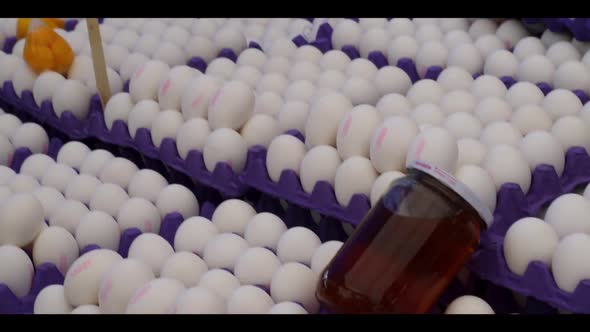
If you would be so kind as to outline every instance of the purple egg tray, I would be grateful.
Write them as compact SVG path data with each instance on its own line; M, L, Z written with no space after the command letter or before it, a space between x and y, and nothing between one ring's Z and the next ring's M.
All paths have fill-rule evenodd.
M568 32L572 34L577 40L582 41L590 41L590 19L588 18L523 18L524 23L543 23L545 27L554 32L560 33L563 32Z

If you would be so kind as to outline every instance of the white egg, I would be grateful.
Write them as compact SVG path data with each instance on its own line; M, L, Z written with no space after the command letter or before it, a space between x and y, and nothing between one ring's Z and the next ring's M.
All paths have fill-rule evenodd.
M304 143L294 136L288 135L280 135L273 139L268 148L266 162L268 173L272 181L278 182L283 171L288 169L293 171L298 174L299 174L300 165L305 155L306 151Z
M495 97L502 98L506 95L507 89L500 79L494 76L490 75L482 75L474 80L471 86L470 91L476 98L482 99L488 97Z
M475 39L475 47L479 50L480 54L484 57L484 59L488 57L497 50L502 50L507 48L504 43L499 37L494 34L487 34L479 37Z
M4 136L6 138L10 138L23 123L22 122L19 118L14 115L6 113L7 114L4 114L0 115L0 134Z
M262 72L254 66L241 66L236 69L233 73L231 79L241 81L249 85L250 87L255 88L257 82L262 76Z
M514 108L526 105L541 105L543 102L545 97L543 93L536 85L529 82L519 82L510 87L505 96L506 101Z
M155 51L153 55L153 59L161 61L171 66L178 66L186 64L187 60L186 55L181 47L176 44L172 42L167 42L165 41L160 43L159 47Z
M220 296L226 301L239 286L240 288L240 283L238 279L231 273L225 270L219 269L211 269L203 275L199 281L198 287L203 287L209 289L213 291Z
M104 249L116 250L119 248L120 234L119 226L113 217L102 211L91 211L82 216L75 232L75 237L80 251L89 245L96 245Z
M376 51L381 51L384 55L387 51L387 44L389 40L389 35L387 31L382 27L374 27L364 31L359 42L359 50L362 57L368 57L371 52Z
M33 177L37 179L37 180L41 180L43 174L48 167L55 164L54 160L46 154L39 153L29 156L22 164L19 173L22 175L28 175Z
M485 156L487 152L487 147L477 139L469 138L464 138L457 140L458 150L458 154L457 169L464 165L479 165L482 163Z
M234 272L236 277L240 280L241 284L259 286L270 287L272 276L281 265L281 262L273 252L268 249L259 247L254 247L246 250L239 256L235 264Z
M166 76L170 69L169 65L161 61L155 60L150 60L139 66L135 70L130 80L129 87L129 92L134 102L138 102L144 99L150 99L155 101L157 100L159 84L162 78Z
M212 222L221 233L234 233L242 236L244 233L250 219L256 215L256 212L252 206L246 202L238 199L229 199L220 204L216 209L212 217Z
M515 77L516 79L533 83L547 82L551 82L554 76L555 70L555 65L546 57L542 55L534 55L522 60L519 66Z
M203 148L203 158L208 171L213 173L218 163L223 162L228 163L235 173L238 173L242 171L245 165L247 156L247 144L241 135L232 129L224 128L215 129L208 137Z
M365 104L372 105L376 104L380 97L379 92L375 84L368 80L360 77L350 77L344 84L341 88L341 92L349 98L353 105L358 105Z
M279 75L284 81L285 86L288 82L286 82L287 78L286 77L291 70L292 66L290 59L282 56L272 57L267 59L262 69L264 74L263 78L268 75ZM272 80L266 84L270 85L269 88L272 88Z
M580 61L581 55L579 51L568 41L559 41L548 47L548 48L545 54L557 68L563 63L570 61Z
M378 69L374 63L366 59L362 58L358 58L351 61L347 66L345 71L346 75L350 78L355 76L363 78L370 81L373 81L378 71Z
M180 46L184 46L188 41L190 37L190 33L182 27L173 25L165 29L162 34L161 38L165 41L169 41L175 43Z
M175 313L178 314L226 314L226 306L225 299L213 291L204 287L197 286L187 290L177 298Z
M320 275L340 249L342 247L343 243L339 241L329 241L324 243L317 248L312 258L311 265L312 271L319 275Z
M17 96L22 97L22 93L26 90L28 91L32 91L36 78L37 80L38 75L34 72L32 70L26 62L20 61L16 69L13 74L12 79L14 90Z
M353 156L343 162L337 169L334 182L334 188L337 200L339 204L345 207L348 206L353 195L358 194L370 195L371 188L378 175L370 160L366 158L357 156ZM349 180L353 178L357 179L354 182Z
M62 285L53 284L46 287L41 290L37 296L34 303L33 314L67 314L71 312L73 308L67 301L65 295L64 286Z
M413 121L406 117L400 116L393 116L389 118L380 126L375 130L371 140L370 149L370 159L376 170L381 173L388 171L397 171L403 169L406 155L411 143L418 134L418 128Z
M549 29L545 29L541 37L542 42L545 47L549 47L554 44L561 41L570 41L571 39L571 35L567 33L564 33L554 32Z
M114 184L124 189L127 189L131 179L140 169L131 161L127 159L119 157L108 160L98 173L98 178L105 184L109 183Z
M185 219L199 214L199 203L195 195L187 188L181 185L175 184L170 184L160 191L156 200L156 206L160 212L160 216L163 218L169 213L176 212L180 213Z
M388 24L388 31L390 32L391 36L395 38L395 37L403 35L413 36L415 31L415 26L413 21L407 18L392 18Z
M12 79L14 73L18 67L19 63L22 61L21 58L11 54L8 54L0 58L0 83L4 84L3 83L7 81Z
M142 54L149 58L151 58L158 48L160 41L160 37L154 33L143 33L136 41L132 51ZM123 64L121 64L120 71L123 67Z
M208 242L218 234L217 227L207 219L202 217L192 217L187 219L181 224L176 233L174 240L174 247L177 252L184 251L192 252L198 255L202 256L205 247Z
M518 146L522 138L522 135L518 129L512 123L508 122L499 121L488 124L481 132L480 141L489 147L499 144L506 144L514 146Z
M128 258L136 259L145 263L149 266L156 277L160 277L160 272L166 260L174 254L174 250L170 244L165 239L158 235L151 233L144 233L137 237L137 238L130 244Z
M60 149L57 156L57 161L58 163L67 165L73 168L78 169L82 166L85 159L90 155L91 151L85 144L77 141L72 141L63 145Z
M52 97L52 103L55 113L59 117L66 111L70 111L77 119L84 119L88 115L91 96L91 90L80 81L76 80L68 79L58 86Z
M238 258L248 247L248 243L241 237L232 233L222 233L211 239L204 248L203 257L205 262L210 269L223 268L221 269L233 270Z
M90 201L89 206L91 210L95 210L102 211L114 217L116 217L121 206L130 198L123 188L115 184L109 183L103 183L97 187Z
M31 193L37 189L40 185L38 181L34 177L26 175L18 174L11 178L7 183L8 188L10 189L12 193Z
M121 63L119 71L120 77L123 82L127 82L131 77L138 66L145 64L149 59L147 56L141 53L132 53L126 58L124 62Z
M81 218L89 212L88 208L83 204L81 202L72 200L64 200L61 204L57 206L55 210L50 217L48 221L50 226L58 226L64 228L72 234L75 234L77 228L80 222Z
M495 50L490 56L486 58L485 63L483 70L484 74L488 75L492 75L498 77L513 77L517 74L518 68L518 60L514 54L509 51L505 50Z
M395 38L391 43L388 50L387 55L388 63L392 65L397 65L399 60L404 59L415 59L417 55L419 46L417 41L411 36L407 35L403 35Z
M19 246L24 246L32 242L37 236L42 229L44 209L39 200L33 194L16 194L2 201L2 205L0 205L0 245L9 244Z
M422 79L414 84L408 91L406 96L410 102L414 105L419 105L423 103L438 103L443 95L443 90L441 86L435 81L430 79Z
M418 26L415 33L415 37L418 43L422 44L426 43L430 41L440 41L443 37L443 31L435 24L431 24L429 23Z
M85 204L89 204L90 200L96 189L101 183L95 176L86 174L75 176L72 180L67 186L65 192L65 198L71 200L75 200L81 202Z
M439 104L440 108L446 115L450 115L453 113L468 113L472 112L476 107L477 103L477 99L473 95L467 91L463 90L454 90L447 93L440 99Z
M319 303L315 296L315 293L318 281L318 275L305 265L298 263L291 262L283 265L279 268L273 276L271 284L271 295L273 300L277 303L288 301L299 303L310 313L316 313L319 309Z
M333 187L337 168L341 163L342 161L336 149L330 146L320 145L309 150L301 161L300 170L300 178L301 184L305 192L310 193L312 192L317 182L322 181L329 182Z
M454 66L449 66L443 70L438 77L437 81L443 89L447 91L458 90L468 90L471 86L474 80L471 74L464 69L460 67Z
M446 65L449 54L448 50L441 42L437 41L427 41L422 44L418 49L415 59L416 64L416 68L420 77L425 77L427 72L428 68L435 66L443 67Z
M95 305L82 305L77 307L70 312L70 314L85 314L83 315L92 314L101 314L99 307Z
M313 95L315 91L315 86L312 82L305 80L296 80L289 85L284 92L284 96L285 100L299 100L306 101L310 99Z
M208 267L202 259L193 253L184 251L186 252L178 252L174 254L167 259L162 267L160 274L161 278L168 278L180 281L188 288L197 286L198 282L202 275L208 271Z
M590 202L583 196L575 194L566 194L559 197L552 202L546 212L544 220L554 228L560 238L563 238L568 235L576 233L586 233L590 232L590 224L584 217L584 213L590 210Z
M268 314L307 314L307 311L300 305L294 302L285 301L285 302L278 303L273 306L268 312Z
M579 233L572 234L562 239L555 249L553 254L551 268L556 283L559 288L570 293L574 292L581 281L589 278L590 274L590 267L582 254L578 254L590 248L590 237L586 234Z
M590 84L590 69L583 63L576 61L568 61L561 64L557 69L553 77L553 86L559 89L578 90L587 91L588 87Z
M245 124L253 112L255 99L254 93L250 87L244 83L237 81L232 81L223 85L210 102L208 112L208 118L212 129L227 128L234 129L238 129Z
M335 25L331 38L333 48L338 50L345 46L349 45L353 46L358 47L361 40L362 34L362 29L360 25L356 22L352 20L346 19L340 22L336 27Z
M293 54L293 59L298 62L310 62L318 64L321 61L323 54L320 50L313 46L309 45L304 45L297 48Z
M512 224L508 230L504 239L503 250L507 265L512 272L518 275L524 275L529 264L534 261L542 262L550 266L553 254L558 244L559 239L557 234L551 225L538 218L527 217L519 220Z
M57 89L65 80L63 76L58 73L51 71L45 71L37 77L33 86L32 90L34 99L38 106L40 106L44 100L52 100L54 94Z
M200 71L185 65L180 66L176 66L170 69L166 76L162 77L158 91L158 101L161 109L168 109L181 110L181 100L182 94L185 90L185 86L196 76L201 75Z
M518 59L522 61L534 55L544 55L546 50L545 46L539 38L530 36L532 37L526 37L520 40L515 46L513 52Z
M276 250L277 245L281 236L287 231L287 227L281 219L275 215L270 213L259 213L250 219L246 228L244 235L245 239L251 247L264 247L272 250Z
M404 96L400 94L395 93L391 93L385 95L380 98L376 105L376 107L380 114L382 119L386 119L387 118L394 115L409 115L412 109L412 105L410 101Z
M32 257L36 267L44 263L50 263L54 264L62 275L66 274L70 266L79 256L79 248L75 238L67 229L56 226L50 226L42 231L36 239L33 248L33 253Z
M49 219L49 218L55 210L65 199L62 193L51 187L40 187L31 193L39 200L43 207L45 219Z
M180 109L185 120L197 117L207 118L209 105L211 98L215 96L221 86L221 82L219 80L207 75L201 75L194 78L191 82L187 84L182 95Z
M343 160L356 155L364 157L368 157L371 137L375 129L381 120L376 108L368 105L360 105L355 107L344 117L340 123L337 136L336 143L340 155Z
M81 256L73 263L65 276L64 287L66 298L69 304L73 306L78 306L88 304L98 304L98 296L101 280L114 264L123 259L118 253L107 249L97 249L89 252Z
M93 175L97 176L104 165L109 161L114 158L113 154L108 151L101 149L97 149L88 153L84 159L80 167L80 174L86 174Z
M562 175L564 169L565 159L565 152L559 141L547 131L534 130L527 134L522 140L520 144L521 151L529 163L532 171L539 165L544 164L553 166L558 176Z
M219 50L220 49L227 48L232 49L235 54L239 54L247 47L247 43L245 38L240 30L234 28L226 27L217 31L213 37L213 42Z
M207 75L226 81L230 79L233 75L237 67L237 65L231 60L227 58L223 57L218 57L209 63L205 72Z
M184 50L186 54L189 58L196 57L200 58L207 63L210 63L219 53L218 47L214 44L212 40L204 36L196 35L191 37L184 45Z
M144 284L135 291L129 302L125 311L125 314L170 314L174 312L175 308L176 300L186 289L182 283L176 280L164 278L157 278L159 279L154 279Z
M478 138L482 130L482 124L475 116L470 113L464 112L456 112L449 115L444 123L444 127L454 136L458 139L465 138Z
M590 151L590 133L588 130L588 126L581 118L574 116L564 116L557 120L553 125L551 129L551 132L563 146L565 150L576 146L585 148L588 151Z
M454 171L457 165L458 151L457 141L448 130L438 127L426 127L416 136L415 136L409 145L406 160L406 165L415 160L424 161L436 165L441 168L450 172Z
M25 123L17 129L11 137L12 144L16 147L25 147L29 149L32 153L47 153L49 142L49 138L44 128L35 123L29 122Z
M482 168L476 165L464 165L459 167L455 175L457 179L473 192L480 201L488 208L490 212L494 212L496 205L496 187L490 174Z
M564 89L554 89L546 95L541 105L548 114L555 120L565 116L574 116L578 114L581 110L583 105L579 98L572 92L568 90Z
M239 54L237 61L237 66L253 66L259 69L263 69L262 68L267 59L267 55L262 51L255 48L248 48Z
M284 74L280 73L276 73L272 72L274 73L269 73L265 74L257 81L255 89L256 93L260 94L266 92L273 92L279 95L283 94L287 88L289 84L289 80Z
M277 116L278 125L282 133L292 129L297 130L302 133L305 133L305 126L307 118L309 111L309 104L303 101L293 100L289 101L286 101L282 106Z
M227 310L228 314L265 314L271 309L274 303L271 297L263 290L257 287L249 285L244 285L236 289L229 298L227 304Z
M280 93L272 91L265 91L263 92L258 92L255 97L254 114L266 114L271 116L275 116L279 112L284 101Z
M445 314L474 314L478 315L487 314L493 314L495 313L489 304L482 299L478 297L470 295L465 295L455 299L454 301L450 303L445 312Z
M102 279L98 292L98 302L102 313L107 314L121 314L125 313L127 305L138 288L155 278L154 274L149 266L143 262L135 259L123 259L112 266Z
M130 111L134 105L131 97L129 93L121 92L122 93L117 93L112 96L107 103L104 112L104 118L105 124L108 130L111 130L115 121L117 120L121 120L127 124L128 116Z
M518 149L513 146L505 144L498 144L489 148L488 153L483 163L483 167L491 176L496 185L496 189L499 190L504 183L514 183L518 184L524 193L527 193L530 187L531 181L531 172L528 163L523 155Z
M474 112L484 126L492 123L498 121L506 121L510 120L512 114L512 107L504 100L500 98L496 97L487 97L479 101L476 107Z
M158 209L151 202L146 199L138 197L133 197L122 204L119 209L117 215L117 220L120 227L121 231L131 228L136 228L145 233L158 233L161 225L161 218Z
M12 245L0 245L0 263L4 268L0 270L0 283L5 285L19 298L23 297L29 293L31 287L34 271L33 265L27 254L21 249Z
M451 30L453 31L446 32L443 39L443 43L447 48L452 50L462 44L468 43L473 45L473 41L470 35L466 31L462 30Z
M152 170L148 169L142 169L135 173L130 180L128 188L128 192L131 197L137 197L144 198L149 201L155 202L159 193L163 189L168 185L168 181L164 177L158 173Z

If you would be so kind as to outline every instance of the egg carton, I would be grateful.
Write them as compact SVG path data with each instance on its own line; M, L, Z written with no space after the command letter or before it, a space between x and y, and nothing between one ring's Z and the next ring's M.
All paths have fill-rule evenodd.
M590 19L586 18L572 18L574 19L566 18L523 18L523 22L532 24L537 23L543 23L550 31L558 33L564 32L568 32L572 34L577 40L582 41L590 41Z
M7 54L11 54L14 47L14 46L18 40L17 40L16 36L12 36L5 38L4 43L2 49L3 52ZM69 19L65 21L64 31L73 31L78 23L78 20L76 19ZM103 19L99 19L99 22L102 22Z
M549 266L542 262L534 261L529 264L523 276L517 275L510 271L505 260L503 252L503 242L504 238L499 236L495 236L483 246L475 252L469 265L470 269L484 279L518 293L527 296L537 299L554 307L576 313L590 314L590 280L584 280L579 283L573 293L570 293L559 289L554 279Z

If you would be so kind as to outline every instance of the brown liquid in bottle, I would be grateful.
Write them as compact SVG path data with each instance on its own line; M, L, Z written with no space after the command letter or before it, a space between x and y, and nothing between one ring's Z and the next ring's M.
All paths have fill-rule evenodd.
M424 172L412 171L411 176L396 181L396 187L377 203L323 273L317 291L317 298L333 313L428 313L441 295L466 263L479 243L479 236L483 225L474 209L458 195Z

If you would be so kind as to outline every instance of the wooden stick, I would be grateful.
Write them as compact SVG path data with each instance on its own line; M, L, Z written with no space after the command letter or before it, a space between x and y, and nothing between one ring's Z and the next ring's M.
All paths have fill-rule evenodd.
M111 93L106 68L106 64L103 50L102 41L99 28L99 23L97 18L87 18L86 20L88 29L89 39L92 55L93 64L96 82L96 86L101 98L102 105L104 110L106 104L111 97Z

